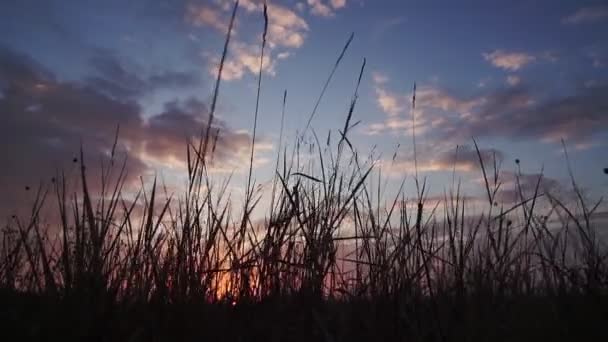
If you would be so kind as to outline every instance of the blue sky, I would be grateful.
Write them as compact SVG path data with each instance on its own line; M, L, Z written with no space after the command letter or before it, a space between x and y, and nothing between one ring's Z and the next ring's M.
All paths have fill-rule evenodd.
M441 193L452 174L455 147L460 145L457 169L473 196L480 194L479 175L471 138L477 138L485 156L497 155L502 161L506 176L516 169L515 159L521 160L522 172L534 176L544 164L547 179L567 187L567 170L559 139L566 140L576 177L593 197L605 194L608 187L606 148L608 137L608 5L602 1L505 1L269 0L268 56L264 63L255 176L262 183L271 177L276 152L283 90L288 90L286 131L289 138L304 127L330 69L351 32L356 35L327 92L311 125L321 137L342 127L363 58L368 59L354 119L361 121L350 137L364 155L376 144L378 162L395 183L412 172L412 84L417 83L417 133L420 171L429 176L434 193ZM53 0L7 0L0 5L0 116L4 144L0 149L10 165L0 180L11 191L18 191L23 183L34 184L48 172L69 163L81 139L91 155L106 150L117 123L123 127L121 137L133 166L132 174L160 172L168 179L177 181L182 173L186 137L195 135L205 117L233 0L135 0L131 1ZM217 165L218 173L235 171L236 186L243 177L252 127L263 20L261 0L241 0L219 99L218 124L223 134ZM396 162L388 162L399 143Z

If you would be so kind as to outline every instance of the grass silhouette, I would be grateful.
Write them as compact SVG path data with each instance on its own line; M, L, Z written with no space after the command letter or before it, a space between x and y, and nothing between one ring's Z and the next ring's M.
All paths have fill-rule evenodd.
M321 143L314 131L307 135L312 119L332 77L353 38L349 38L330 73L305 127L288 158L281 131L268 210L261 221L251 216L263 197L252 179L255 125L243 211L234 214L226 183L219 183L208 173L217 137L211 130L224 66L239 1L235 2L213 94L208 125L201 129L200 140L187 143L188 186L179 197L170 197L156 181L142 186L132 199L123 192L126 164L118 164L115 141L110 157L111 167L103 169L100 192L91 194L83 150L73 161L80 166L78 185L72 188L63 173L56 176L50 186L39 186L30 217L15 217L2 228L0 254L0 321L5 335L27 340L159 341L163 340L272 341L347 341L382 340L440 341L477 341L568 340L587 337L608 338L604 323L608 322L608 256L592 220L600 204L588 204L570 173L576 200L568 204L542 186L542 176L538 178L532 195L525 193L516 174L519 200L511 208L497 204L502 184L498 163L487 166L475 141L487 199L481 213L469 214L468 199L460 190L460 183L452 184L441 200L430 202L426 180L416 176L417 194L411 200L400 187L392 200L381 199L381 176L371 159L361 159L349 139L360 83L366 67L363 61L349 110L337 143ZM257 121L267 20L264 28L254 125ZM47 225L40 212L50 207L58 212L57 224ZM303 162L305 153L317 157ZM377 175L380 180L374 187L371 178ZM287 92L283 96L283 123Z

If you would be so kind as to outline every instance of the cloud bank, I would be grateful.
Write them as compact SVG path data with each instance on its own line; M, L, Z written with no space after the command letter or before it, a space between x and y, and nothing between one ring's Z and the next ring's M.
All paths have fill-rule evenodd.
M153 165L169 168L185 168L186 143L199 137L208 120L208 109L204 102L194 99L167 102L161 111L152 115L145 114L135 97L150 89L190 84L192 79L171 71L162 72L143 79L137 77L106 56L100 56L92 61L99 73L80 82L68 82L57 79L54 74L29 57L4 48L0 48L0 110L3 119L0 128L0 153L3 157L4 168L0 180L0 187L4 193L0 198L0 209L6 209L15 205L24 195L25 187L35 188L41 179L48 182L60 169L75 170L73 159L78 157L81 143L87 157L87 168L90 179L97 179L101 176L99 157L108 155L113 145L116 129L120 127L118 153L128 159L128 172L127 183L134 182ZM214 166L220 168L235 168L245 160L249 150L250 136L247 132L233 130L217 117L211 131L215 136L219 132L214 155ZM269 147L262 137L260 145L264 149Z

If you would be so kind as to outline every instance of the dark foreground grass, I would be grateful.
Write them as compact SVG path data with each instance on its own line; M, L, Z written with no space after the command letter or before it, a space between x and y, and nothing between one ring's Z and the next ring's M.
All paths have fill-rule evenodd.
M435 316L430 302L426 300L405 301L399 298L354 299L347 301L323 300L313 304L309 298L298 296L269 299L257 303L229 304L194 302L186 304L163 304L143 303L128 305L95 302L87 303L74 299L52 299L45 296L4 294L2 296L2 323L4 336L12 336L20 340L111 341L168 341L191 340L238 341L434 341L442 340L435 327ZM608 335L605 329L607 311L605 298L592 298L585 296L527 296L504 298L477 295L467 297L459 307L453 298L440 299L438 303L445 341L539 341L605 340Z
M365 66L363 62L343 128L338 131L338 138L321 143L314 132L308 132L321 98L352 39L352 35L337 59L301 136L296 137L291 152L282 146L282 131L276 161L276 173L264 198L252 175L255 139L254 133L244 203L234 204L225 190L228 184L209 176L215 142L213 121L223 63L228 52L230 33L229 29L213 96L208 124L201 128L200 140L187 143L188 182L182 194L170 196L156 181L143 185L139 191L123 191L126 168L116 160L113 146L100 180L88 180L83 152L76 186L60 173L50 185L40 187L30 216L11 218L0 232L0 323L3 336L13 336L18 340L133 341L201 340L228 341L359 341L382 340L427 341L527 341L608 338L608 267L606 251L593 218L600 205L585 198L572 177L572 199L568 201L544 188L541 175L531 192L522 188L517 172L516 183L519 200L507 206L497 199L503 188L498 162L486 166L479 150L480 172L484 180L487 199L473 211L457 182L447 185L443 199L430 201L425 179L415 178L417 192L412 199L401 188L389 197L381 195L383 177L371 158L362 158L354 149L348 132L358 123L351 123ZM267 213L253 215L262 199L269 202ZM89 191L97 181L97 193ZM235 5L230 27L238 9ZM257 125L258 101L254 113Z

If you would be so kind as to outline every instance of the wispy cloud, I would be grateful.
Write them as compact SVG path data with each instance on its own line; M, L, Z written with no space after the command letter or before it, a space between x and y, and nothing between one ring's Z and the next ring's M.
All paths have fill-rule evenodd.
M263 62L263 71L271 75L276 74L275 66L279 60L285 60L294 54L293 50L301 48L304 44L310 29L309 25L301 13L307 4L312 14L327 17L333 17L336 11L347 6L346 0L307 0L306 3L297 2L295 11L287 6L268 1L268 31L267 40L269 49ZM233 43L222 75L223 79L228 81L241 79L248 73L257 74L259 66L259 44L260 35L256 33L248 33L239 32L233 34ZM190 5L187 9L186 21L192 25L211 27L224 35L227 31L228 18L233 0L216 0L214 5ZM244 14L260 23L264 4L264 0L241 0L240 5L244 10ZM214 76L217 72L218 56L207 53L203 55L209 59L208 71Z
M574 13L562 19L562 23L567 24L574 24L591 23L600 21L608 19L608 6L603 5L599 6L585 7L579 9Z
M382 111L390 116L394 117L399 115L403 113L406 107L407 103L407 99L405 96L397 94L386 89L385 85L389 80L388 76L378 72L374 72L372 76L374 83L374 88L376 95L376 100Z
M455 145L439 144L439 147L432 147L430 151L428 146L422 145L416 147L422 148L423 153L417 154L417 164L414 163L414 157L411 151L404 154L396 152L393 159L389 161L385 160L381 162L384 172L397 176L402 176L406 173L411 172L417 167L419 172L440 172L444 171L475 172L480 170L480 157L485 165L493 165L495 160L499 165L506 157L502 151L495 149L480 149L478 154L477 150L469 144L460 146Z
M388 76L375 71L372 75L377 104L387 117L383 123L373 123L366 128L365 132L370 135L377 134L388 131L389 132L407 135L413 130L413 121L410 115L405 116L411 104L412 94L395 92L389 89L388 84L390 80ZM458 113L462 116L470 115L470 111L484 101L484 98L463 99L450 95L445 91L437 87L431 86L422 86L418 88L416 96L416 132L421 134L435 126L441 124L446 118L439 116L431 117L426 113L430 109L440 110L444 112L449 112Z
M422 109L426 108L437 109L448 112L457 112L464 116L468 115L475 107L483 103L484 99L482 98L474 98L470 99L460 98L450 94L446 91L438 87L432 86L422 86L417 93L417 106Z
M275 68L276 60L284 60L293 54L290 50L301 48L304 43L309 30L309 26L305 19L289 8L281 5L268 2L268 34L267 38L269 50L263 62L263 71L271 75L275 75ZM257 74L259 66L259 56L260 52L259 41L260 37L259 33L244 35L240 32L234 35L230 53L225 65L223 79L228 81L241 79L246 73ZM187 18L188 22L194 25L204 25L215 29L224 35L227 30L227 16L232 2L227 0L218 0L215 7L203 6L189 6ZM264 2L256 0L241 0L240 5L250 17L256 17L260 23ZM211 74L217 73L218 55L204 54L210 61L208 69Z
M347 1L345 0L330 0L330 2L333 8L336 9L342 8L346 6Z
M499 49L491 52L482 54L485 60L489 62L494 66L500 68L510 71L516 71L535 61L536 57L530 54L523 52L509 52Z
M187 8L186 19L188 22L196 26L208 26L217 30L222 33L227 33L228 29L228 18L224 16L221 10L217 8L213 8L205 5L200 5L190 4Z
M277 54L277 59L279 59L280 60L289 58L291 55L291 53L287 51L283 52L281 52Z
M321 0L307 0L307 2L311 9L311 13L321 16L326 17L330 17L334 15L332 8Z
M372 74L372 78L374 82L377 86L382 85L388 82L389 81L389 77L386 75L382 73L378 72L373 72Z
M300 16L290 9L276 4L272 4L268 6L269 27L268 38L271 47L280 46L290 48L300 48L304 43L306 37L306 33L309 29L307 22Z
M310 8L310 12L314 15L325 17L332 17L335 15L335 11L344 8L347 4L347 0L307 0L307 4L308 4Z
M383 111L391 116L397 116L403 113L405 108L406 101L405 97L389 91L381 87L376 87L377 102Z
M224 69L222 75L223 80L229 81L242 79L244 75L248 72L253 75L258 73L260 65L260 50L259 46L235 41L232 47L231 55L224 64ZM274 61L269 55L265 55L262 65L262 70L271 75L275 75ZM208 66L209 73L215 77L217 75L219 63L219 58L213 55L209 57L211 61Z

